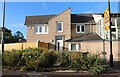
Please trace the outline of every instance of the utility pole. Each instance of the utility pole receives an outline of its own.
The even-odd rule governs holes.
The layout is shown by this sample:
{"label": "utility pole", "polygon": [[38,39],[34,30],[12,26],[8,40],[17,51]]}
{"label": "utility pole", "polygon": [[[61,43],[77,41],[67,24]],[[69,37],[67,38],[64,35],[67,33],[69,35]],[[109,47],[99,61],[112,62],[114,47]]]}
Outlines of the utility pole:
{"label": "utility pole", "polygon": [[2,33],[1,31],[2,34],[1,35],[1,49],[3,54],[4,52],[4,31],[5,19],[5,0],[3,2],[4,6],[3,4],[3,24],[1,28]]}
{"label": "utility pole", "polygon": [[111,21],[111,17],[110,4],[110,0],[108,0],[108,5],[109,13],[110,19],[109,17],[110,27],[110,67],[113,67],[113,59],[112,46],[112,36],[111,25],[112,25]]}

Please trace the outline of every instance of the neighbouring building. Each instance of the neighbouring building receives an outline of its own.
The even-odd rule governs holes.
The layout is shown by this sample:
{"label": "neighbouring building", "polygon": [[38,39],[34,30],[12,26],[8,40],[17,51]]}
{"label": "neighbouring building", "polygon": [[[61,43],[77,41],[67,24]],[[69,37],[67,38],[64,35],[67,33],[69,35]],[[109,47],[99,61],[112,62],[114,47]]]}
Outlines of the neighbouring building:
{"label": "neighbouring building", "polygon": [[[106,31],[104,27],[104,21],[103,14],[93,14],[94,19],[96,23],[96,32],[100,37],[101,35],[102,39],[110,39],[110,35],[109,37],[110,33],[109,35],[110,31]],[[111,21],[112,25],[111,26],[112,34],[112,38],[113,40],[120,39],[120,13],[112,13],[111,16]]]}

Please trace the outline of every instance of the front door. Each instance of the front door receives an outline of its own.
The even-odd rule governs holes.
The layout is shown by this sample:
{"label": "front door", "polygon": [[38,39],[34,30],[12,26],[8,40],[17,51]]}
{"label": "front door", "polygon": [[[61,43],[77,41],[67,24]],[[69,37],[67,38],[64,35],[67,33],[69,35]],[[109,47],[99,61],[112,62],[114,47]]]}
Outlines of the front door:
{"label": "front door", "polygon": [[56,50],[62,51],[63,49],[63,36],[56,36]]}

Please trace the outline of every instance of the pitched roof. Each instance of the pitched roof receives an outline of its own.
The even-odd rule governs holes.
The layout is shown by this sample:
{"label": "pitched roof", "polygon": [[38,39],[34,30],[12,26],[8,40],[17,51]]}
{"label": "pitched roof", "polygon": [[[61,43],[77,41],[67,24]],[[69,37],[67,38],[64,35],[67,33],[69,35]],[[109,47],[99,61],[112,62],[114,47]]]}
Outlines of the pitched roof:
{"label": "pitched roof", "polygon": [[71,14],[71,22],[74,23],[88,23],[95,24],[94,18],[93,18],[92,14]]}
{"label": "pitched roof", "polygon": [[57,15],[41,15],[39,16],[26,16],[25,21],[25,25],[38,24],[48,24],[49,19]]}
{"label": "pitched roof", "polygon": [[75,42],[88,41],[99,40],[103,40],[98,34],[94,33],[88,33],[90,34],[86,34],[72,39],[67,40],[64,42]]}
{"label": "pitched roof", "polygon": [[[48,21],[52,18],[56,16],[57,15],[42,15],[38,16],[26,16],[25,21],[25,25],[38,24],[48,24]],[[88,23],[95,24],[94,17],[93,19],[92,14],[71,14],[71,23]]]}

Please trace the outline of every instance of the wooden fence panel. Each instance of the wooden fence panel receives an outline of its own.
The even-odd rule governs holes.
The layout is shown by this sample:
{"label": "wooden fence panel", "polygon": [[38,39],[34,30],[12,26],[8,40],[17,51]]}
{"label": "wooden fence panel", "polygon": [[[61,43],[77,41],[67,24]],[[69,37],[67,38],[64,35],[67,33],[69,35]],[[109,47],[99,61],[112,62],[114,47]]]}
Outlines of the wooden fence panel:
{"label": "wooden fence panel", "polygon": [[[20,50],[28,48],[38,48],[36,47],[47,48],[48,50],[49,44],[48,43],[40,42],[32,42],[28,43],[29,42],[25,43],[14,43],[4,44],[4,50],[14,50],[12,49],[16,50]],[[1,51],[1,47],[0,48]],[[0,45],[1,46],[1,43]]]}
{"label": "wooden fence panel", "polygon": [[38,47],[45,48],[49,49],[49,43],[39,42],[38,43]]}

